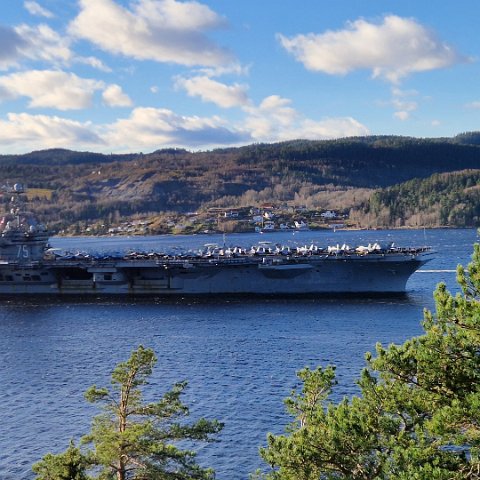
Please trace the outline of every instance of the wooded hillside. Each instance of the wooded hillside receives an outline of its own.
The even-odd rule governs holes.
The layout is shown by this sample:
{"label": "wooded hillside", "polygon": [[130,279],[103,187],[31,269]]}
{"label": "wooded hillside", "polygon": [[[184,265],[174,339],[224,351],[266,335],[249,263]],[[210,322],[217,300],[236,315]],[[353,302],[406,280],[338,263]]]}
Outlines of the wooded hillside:
{"label": "wooded hillside", "polygon": [[415,179],[384,189],[374,192],[369,199],[359,210],[359,222],[367,224],[371,221],[377,226],[393,226],[397,227],[410,226],[416,227],[425,226],[478,226],[480,219],[480,169],[436,174],[426,179]]}
{"label": "wooded hillside", "polygon": [[[352,211],[357,226],[377,225],[400,226],[421,221],[419,215],[435,224],[473,225],[478,223],[478,175],[474,170],[480,168],[480,133],[472,132],[450,138],[430,139],[390,136],[374,136],[325,141],[298,140],[273,144],[260,144],[195,153],[180,149],[166,149],[147,154],[107,155],[58,149],[34,152],[23,155],[0,155],[3,182],[22,182],[33,188],[52,190],[52,194],[35,200],[33,207],[53,228],[62,228],[79,221],[113,221],[138,214],[152,216],[168,212],[182,213],[205,210],[213,206],[227,207],[254,206],[267,202],[301,205],[316,209],[329,208]],[[463,172],[453,177],[437,175],[452,172]],[[460,204],[472,205],[464,212]],[[436,216],[431,216],[431,210],[443,212]],[[433,176],[426,184],[420,181]]]}

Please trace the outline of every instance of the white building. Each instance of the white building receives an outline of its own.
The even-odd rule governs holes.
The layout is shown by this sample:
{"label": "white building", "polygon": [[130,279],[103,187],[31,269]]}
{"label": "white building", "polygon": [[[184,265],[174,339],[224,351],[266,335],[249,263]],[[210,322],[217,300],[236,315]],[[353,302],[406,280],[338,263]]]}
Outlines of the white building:
{"label": "white building", "polygon": [[334,211],[328,210],[326,211],[321,213],[320,217],[327,219],[337,218],[337,213]]}

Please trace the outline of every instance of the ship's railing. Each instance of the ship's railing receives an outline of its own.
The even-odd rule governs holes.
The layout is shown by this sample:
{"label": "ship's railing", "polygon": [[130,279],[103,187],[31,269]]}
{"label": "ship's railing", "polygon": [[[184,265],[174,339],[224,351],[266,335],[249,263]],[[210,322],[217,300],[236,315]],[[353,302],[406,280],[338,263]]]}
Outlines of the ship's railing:
{"label": "ship's railing", "polygon": [[45,262],[41,261],[24,261],[13,259],[1,259],[0,257],[0,264],[4,265],[8,265],[11,266],[15,268],[27,269],[32,268],[32,269],[39,268],[40,266],[45,264]]}

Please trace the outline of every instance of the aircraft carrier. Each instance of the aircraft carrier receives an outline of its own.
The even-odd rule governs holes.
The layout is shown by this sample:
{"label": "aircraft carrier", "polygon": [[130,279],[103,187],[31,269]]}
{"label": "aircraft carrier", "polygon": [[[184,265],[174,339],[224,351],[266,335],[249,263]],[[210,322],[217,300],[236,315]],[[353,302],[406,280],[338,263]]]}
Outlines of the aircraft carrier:
{"label": "aircraft carrier", "polygon": [[[429,247],[400,248],[393,245],[384,246],[376,244],[366,246],[350,247],[346,245],[323,248],[315,245],[292,247],[263,243],[249,248],[208,245],[200,251],[174,255],[165,253],[133,253],[115,256],[75,255],[60,255],[48,247],[49,231],[32,215],[13,203],[14,207],[0,218],[0,295],[139,295],[164,296],[253,294],[258,295],[349,294],[367,293],[378,294],[404,293],[408,279],[415,271],[432,258],[433,253]],[[23,186],[16,184],[10,189],[13,195],[23,194]]]}

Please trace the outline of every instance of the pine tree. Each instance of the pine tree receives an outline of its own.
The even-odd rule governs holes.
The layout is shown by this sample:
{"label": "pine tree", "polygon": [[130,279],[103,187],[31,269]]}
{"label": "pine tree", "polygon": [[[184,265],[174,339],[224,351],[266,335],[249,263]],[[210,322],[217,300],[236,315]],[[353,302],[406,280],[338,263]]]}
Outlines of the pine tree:
{"label": "pine tree", "polygon": [[32,469],[37,475],[37,480],[90,480],[85,471],[91,466],[89,459],[71,441],[69,448],[63,453],[55,455],[49,453],[39,462],[34,465]]}
{"label": "pine tree", "polygon": [[[99,479],[134,480],[173,479],[178,480],[197,479],[201,480],[214,478],[214,470],[201,468],[195,461],[196,452],[192,450],[182,450],[177,444],[182,441],[212,441],[212,435],[218,433],[224,427],[220,422],[201,419],[190,425],[180,421],[189,414],[188,408],[181,402],[181,396],[187,386],[186,382],[177,383],[155,403],[145,403],[142,398],[142,388],[148,384],[148,379],[156,362],[156,358],[152,350],[139,346],[131,355],[128,360],[117,365],[112,374],[111,389],[91,386],[85,394],[87,401],[101,404],[102,413],[94,418],[91,432],[82,438],[82,444],[91,447],[84,453],[76,452],[86,460],[81,464],[81,476],[71,478],[76,480]],[[45,471],[50,464],[59,465],[54,475],[47,476],[38,476],[36,480],[67,480],[61,475],[62,468],[70,468],[71,464],[70,458],[63,453],[58,455],[49,454],[33,467],[36,473]],[[87,472],[94,476],[87,478]]]}
{"label": "pine tree", "polygon": [[367,366],[358,382],[362,393],[350,399],[346,398],[335,404],[327,399],[335,383],[333,367],[301,370],[298,375],[303,382],[303,390],[299,393],[294,391],[286,401],[287,410],[294,418],[285,435],[268,435],[268,447],[260,451],[262,458],[273,468],[265,474],[257,473],[256,477],[280,480],[359,479],[431,480],[480,479],[480,246],[475,245],[472,260],[467,269],[458,266],[457,277],[462,292],[454,296],[448,292],[444,284],[440,284],[434,293],[436,313],[426,311],[423,324],[424,334],[409,340],[402,345],[376,346],[376,355],[366,354]]}

